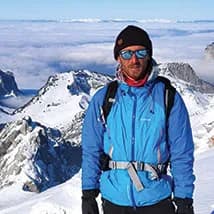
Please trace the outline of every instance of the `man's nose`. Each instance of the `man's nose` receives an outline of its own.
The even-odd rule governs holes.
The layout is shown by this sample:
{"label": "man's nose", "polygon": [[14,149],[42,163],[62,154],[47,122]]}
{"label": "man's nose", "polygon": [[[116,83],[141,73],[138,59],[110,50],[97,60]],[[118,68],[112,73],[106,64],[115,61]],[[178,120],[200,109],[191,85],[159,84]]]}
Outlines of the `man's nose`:
{"label": "man's nose", "polygon": [[134,63],[139,61],[138,60],[138,59],[135,53],[134,52],[130,60]]}

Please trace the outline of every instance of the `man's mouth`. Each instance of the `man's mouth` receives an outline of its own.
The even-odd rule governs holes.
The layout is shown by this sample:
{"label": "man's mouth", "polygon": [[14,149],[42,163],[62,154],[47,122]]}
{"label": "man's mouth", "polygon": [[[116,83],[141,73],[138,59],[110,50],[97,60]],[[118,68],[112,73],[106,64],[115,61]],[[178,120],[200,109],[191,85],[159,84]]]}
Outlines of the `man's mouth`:
{"label": "man's mouth", "polygon": [[140,68],[140,65],[138,64],[133,65],[129,66],[130,69],[136,69]]}

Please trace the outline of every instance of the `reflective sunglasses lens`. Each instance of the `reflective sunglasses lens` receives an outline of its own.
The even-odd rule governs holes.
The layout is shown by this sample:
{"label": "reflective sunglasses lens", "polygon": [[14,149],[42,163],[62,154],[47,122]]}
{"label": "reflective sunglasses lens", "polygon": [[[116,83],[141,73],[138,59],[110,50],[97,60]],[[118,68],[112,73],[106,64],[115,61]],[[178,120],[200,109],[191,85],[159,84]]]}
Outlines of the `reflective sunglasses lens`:
{"label": "reflective sunglasses lens", "polygon": [[131,59],[132,55],[135,54],[138,59],[142,59],[146,57],[147,55],[147,50],[145,49],[141,49],[136,51],[127,50],[121,51],[120,54],[123,59],[127,60]]}
{"label": "reflective sunglasses lens", "polygon": [[121,51],[120,54],[122,58],[126,60],[131,59],[131,58],[133,54],[133,52],[128,50],[124,50],[126,51]]}
{"label": "reflective sunglasses lens", "polygon": [[137,50],[135,53],[137,57],[138,58],[142,59],[146,57],[147,55],[147,51],[144,49],[140,49],[142,50]]}

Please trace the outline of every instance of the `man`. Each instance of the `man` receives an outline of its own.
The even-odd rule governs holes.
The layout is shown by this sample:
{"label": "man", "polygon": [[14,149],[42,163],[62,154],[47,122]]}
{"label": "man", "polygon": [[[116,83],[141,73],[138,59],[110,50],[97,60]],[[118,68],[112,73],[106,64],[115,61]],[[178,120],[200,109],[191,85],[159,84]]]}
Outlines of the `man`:
{"label": "man", "polygon": [[[112,106],[107,118],[103,118],[103,111],[102,107],[107,89],[107,85],[96,93],[91,101],[84,120],[82,136],[82,187],[83,191],[82,202],[82,208],[83,214],[99,214],[96,198],[100,191],[102,197],[104,214],[130,214],[134,213],[143,214],[193,214],[192,199],[194,187],[193,183],[195,179],[193,172],[193,151],[194,149],[191,128],[187,111],[181,96],[176,92],[173,105],[168,118],[166,118],[164,96],[165,88],[165,84],[157,79],[156,73],[152,69],[152,43],[147,33],[141,28],[134,26],[128,26],[120,32],[116,39],[114,49],[114,56],[119,64],[117,72],[117,78],[118,86],[115,97],[115,101]],[[167,175],[166,168],[170,164],[170,168],[171,176]],[[172,202],[171,196],[175,197]]]}

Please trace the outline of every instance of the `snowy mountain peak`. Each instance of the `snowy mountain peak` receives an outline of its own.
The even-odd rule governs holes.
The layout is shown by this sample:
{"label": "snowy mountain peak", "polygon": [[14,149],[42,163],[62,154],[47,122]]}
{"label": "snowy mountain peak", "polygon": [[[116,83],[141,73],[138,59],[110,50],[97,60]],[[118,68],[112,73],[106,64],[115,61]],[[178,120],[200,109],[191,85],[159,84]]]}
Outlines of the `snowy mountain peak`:
{"label": "snowy mountain peak", "polygon": [[[47,126],[54,127],[60,127],[70,126],[70,124],[75,115],[82,111],[84,111],[88,104],[90,97],[97,89],[99,87],[107,83],[112,79],[110,76],[104,75],[97,73],[90,72],[86,70],[80,70],[78,71],[72,71],[64,73],[56,74],[55,76],[51,76],[45,85],[39,90],[38,94],[34,97],[25,105],[23,107],[16,110],[15,113],[21,115],[22,117],[26,115],[30,115],[34,120],[38,121]],[[67,114],[62,114],[62,108],[66,113]]]}

